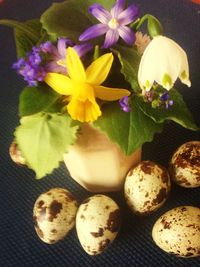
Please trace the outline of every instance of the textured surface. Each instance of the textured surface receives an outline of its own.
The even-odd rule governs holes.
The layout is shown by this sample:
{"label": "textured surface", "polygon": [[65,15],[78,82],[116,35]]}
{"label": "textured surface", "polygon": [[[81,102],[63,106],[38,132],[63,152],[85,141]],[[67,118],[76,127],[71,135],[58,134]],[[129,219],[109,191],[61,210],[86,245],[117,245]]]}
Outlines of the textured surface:
{"label": "textured surface", "polygon": [[[41,242],[35,232],[32,220],[32,210],[35,201],[40,194],[53,187],[61,187],[68,188],[77,198],[80,202],[85,198],[91,195],[67,177],[67,171],[63,165],[46,178],[38,181],[34,179],[34,175],[32,171],[16,166],[9,158],[8,149],[13,137],[12,133],[18,122],[17,108],[19,92],[24,85],[22,79],[15,74],[10,67],[15,59],[15,51],[12,30],[0,26],[0,158],[0,200],[1,204],[0,211],[0,267],[19,266],[17,267],[32,266],[36,267],[43,266],[151,266],[171,266],[188,267],[200,266],[200,258],[192,259],[183,259],[167,254],[154,245],[151,235],[152,226],[158,217],[166,211],[179,205],[191,205],[200,206],[200,188],[192,189],[186,189],[173,185],[171,194],[164,206],[155,213],[147,217],[136,217],[130,212],[125,203],[122,193],[115,193],[109,194],[121,207],[123,220],[121,230],[117,238],[110,248],[101,255],[94,257],[90,257],[82,250],[76,235],[75,229],[61,242],[51,246]],[[188,0],[159,0],[155,1],[137,0],[143,13],[151,13],[161,19],[165,28],[166,35],[174,39],[185,48],[189,56],[191,75],[192,87],[189,89],[178,82],[177,86],[183,94],[196,121],[200,126],[200,85],[199,81],[200,55],[200,6],[193,4]],[[156,135],[153,142],[144,145],[143,152],[143,159],[150,159],[166,166],[174,150],[183,143],[190,140],[200,140],[200,133],[186,130],[170,122],[165,128],[162,134]],[[46,0],[5,0],[0,6],[0,17],[24,20],[37,17],[54,1]]]}

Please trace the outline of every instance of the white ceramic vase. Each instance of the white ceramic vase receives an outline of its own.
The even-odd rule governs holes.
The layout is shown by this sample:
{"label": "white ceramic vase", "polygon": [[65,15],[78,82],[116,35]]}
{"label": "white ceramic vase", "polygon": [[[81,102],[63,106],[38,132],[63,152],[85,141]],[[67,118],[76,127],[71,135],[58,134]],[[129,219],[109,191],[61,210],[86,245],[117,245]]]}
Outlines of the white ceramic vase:
{"label": "white ceramic vase", "polygon": [[125,178],[127,173],[131,167],[137,164],[141,161],[141,149],[139,149],[131,155],[127,156],[122,152],[118,145],[110,141],[108,137],[102,132],[88,124],[83,124],[78,135],[78,139],[74,145],[70,147],[69,151],[64,156],[64,161],[69,172],[72,178],[82,186],[89,191],[94,192],[107,192],[116,191],[120,190],[123,186]]}

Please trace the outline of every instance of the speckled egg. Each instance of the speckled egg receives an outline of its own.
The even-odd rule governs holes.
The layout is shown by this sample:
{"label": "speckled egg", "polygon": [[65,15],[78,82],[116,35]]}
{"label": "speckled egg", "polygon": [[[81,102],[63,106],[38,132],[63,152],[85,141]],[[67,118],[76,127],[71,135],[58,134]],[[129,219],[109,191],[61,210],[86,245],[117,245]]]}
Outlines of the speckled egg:
{"label": "speckled egg", "polygon": [[78,206],[76,201],[72,194],[68,190],[60,188],[54,188],[40,195],[36,201],[34,206],[33,213],[33,217],[34,221],[35,229],[40,239],[46,243],[51,244],[55,243],[64,238],[68,232],[72,229],[75,223],[75,218]]}
{"label": "speckled egg", "polygon": [[170,162],[169,169],[171,177],[173,181],[181,186],[191,188],[200,186],[200,141],[192,141],[186,143],[179,147],[173,155],[172,158]]}
{"label": "speckled egg", "polygon": [[129,171],[125,180],[124,189],[124,193],[126,201],[131,210],[135,213],[139,215],[146,215],[158,209],[166,200],[170,191],[171,186],[170,179],[168,172],[165,168],[152,161],[143,161],[135,167]]}
{"label": "speckled egg", "polygon": [[76,218],[76,224],[77,234],[82,247],[88,255],[95,255],[99,254],[104,251],[104,250],[116,237],[120,228],[121,219],[120,216],[120,210],[117,204],[110,198],[104,195],[99,194],[88,198],[81,204],[78,210]]}
{"label": "speckled egg", "polygon": [[163,250],[169,253],[175,254],[180,257],[193,257],[200,256],[200,208],[189,206],[180,206],[169,211],[162,215],[156,222],[153,227],[152,234],[153,239],[157,245]]}
{"label": "speckled egg", "polygon": [[18,165],[23,166],[27,165],[26,164],[25,158],[23,156],[16,142],[17,141],[13,141],[10,146],[9,149],[9,153],[12,160],[14,162]]}

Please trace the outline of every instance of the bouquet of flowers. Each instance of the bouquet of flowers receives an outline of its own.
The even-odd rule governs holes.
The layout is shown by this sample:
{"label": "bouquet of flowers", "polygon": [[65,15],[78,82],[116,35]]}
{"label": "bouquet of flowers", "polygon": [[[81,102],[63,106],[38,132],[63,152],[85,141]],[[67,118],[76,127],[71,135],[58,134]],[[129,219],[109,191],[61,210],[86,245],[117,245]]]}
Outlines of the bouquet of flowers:
{"label": "bouquet of flowers", "polygon": [[[83,124],[87,123],[105,133],[113,142],[118,144],[124,154],[129,155],[146,142],[152,141],[154,134],[161,132],[165,122],[171,120],[186,128],[193,130],[198,129],[193,120],[180,93],[174,88],[175,81],[179,78],[183,84],[190,86],[188,61],[185,51],[175,42],[164,35],[163,28],[160,22],[154,16],[147,14],[141,16],[138,7],[133,3],[127,4],[125,0],[69,0],[59,3],[55,3],[44,12],[39,19],[35,19],[24,22],[9,20],[0,20],[0,24],[13,27],[16,44],[17,60],[12,66],[27,84],[20,94],[19,107],[20,124],[14,132],[15,140],[28,166],[35,171],[37,178],[41,178],[53,171],[63,159],[63,155],[77,139],[79,130]],[[147,34],[143,34],[140,29],[143,24],[147,24]]]}

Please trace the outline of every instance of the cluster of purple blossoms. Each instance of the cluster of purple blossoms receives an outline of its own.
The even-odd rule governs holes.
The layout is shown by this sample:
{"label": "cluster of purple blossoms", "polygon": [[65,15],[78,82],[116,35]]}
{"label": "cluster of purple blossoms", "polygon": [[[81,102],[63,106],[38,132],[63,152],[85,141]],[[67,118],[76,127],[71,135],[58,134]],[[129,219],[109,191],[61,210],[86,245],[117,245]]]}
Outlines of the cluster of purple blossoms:
{"label": "cluster of purple blossoms", "polygon": [[62,73],[66,74],[67,71],[66,66],[66,47],[73,46],[76,51],[79,55],[81,57],[91,50],[92,46],[86,43],[79,45],[75,45],[71,40],[64,38],[59,38],[56,46],[49,41],[43,43],[38,47],[33,47],[31,51],[27,55],[25,59],[21,58],[13,64],[13,68],[21,75],[25,78],[24,79],[28,84],[28,86],[37,86],[38,82],[42,82],[45,77],[47,72],[51,72]]}
{"label": "cluster of purple blossoms", "polygon": [[163,93],[161,94],[157,92],[154,90],[149,90],[151,91],[146,91],[143,97],[144,97],[145,102],[150,102],[152,106],[152,107],[156,108],[157,107],[163,107],[163,106],[167,109],[169,109],[174,103],[172,99],[170,99],[170,96],[168,91],[167,90]]}
{"label": "cluster of purple blossoms", "polygon": [[[66,47],[72,46],[81,58],[83,56],[92,49],[92,45],[85,43],[78,45],[74,44],[71,40],[64,38],[59,38],[56,46],[49,41],[43,43],[38,47],[33,47],[31,52],[28,53],[25,59],[21,58],[13,64],[13,68],[21,75],[23,76],[26,82],[27,80],[28,86],[37,86],[38,82],[42,82],[48,72],[52,72],[65,74],[67,73],[66,62]],[[120,37],[129,45],[133,45],[136,39],[135,34],[128,25],[135,21],[138,17],[138,8],[133,4],[126,8],[126,0],[116,0],[116,2],[113,6],[110,11],[106,10],[101,4],[94,4],[89,7],[89,11],[100,23],[92,26],[84,31],[79,37],[79,41],[85,42],[86,41],[97,37],[101,35],[105,34],[105,40],[102,48],[109,48],[115,45],[118,41]],[[129,102],[129,98],[126,96],[119,101],[121,108],[124,112],[130,112]]]}
{"label": "cluster of purple blossoms", "polygon": [[42,61],[42,57],[40,53],[40,48],[36,47],[33,47],[31,52],[28,53],[26,59],[21,58],[16,62],[13,64],[13,68],[21,75],[25,78],[24,79],[28,84],[28,86],[36,86],[38,82],[38,81],[42,82],[46,74],[46,72],[43,66],[41,65]]}

